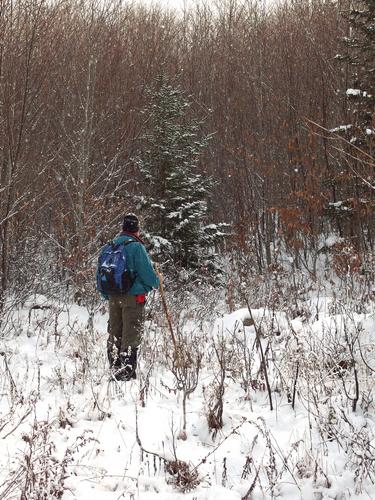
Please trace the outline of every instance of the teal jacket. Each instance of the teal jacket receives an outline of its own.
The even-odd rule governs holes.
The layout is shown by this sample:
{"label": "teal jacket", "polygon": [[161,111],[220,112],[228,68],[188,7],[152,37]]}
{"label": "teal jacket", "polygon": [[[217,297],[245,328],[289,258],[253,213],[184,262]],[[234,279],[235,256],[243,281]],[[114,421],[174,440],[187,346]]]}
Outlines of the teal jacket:
{"label": "teal jacket", "polygon": [[143,244],[136,236],[121,233],[113,240],[116,245],[127,241],[135,241],[125,246],[126,257],[127,257],[128,268],[135,276],[135,280],[128,293],[130,295],[137,295],[146,294],[155,288],[159,288],[160,281],[152,265],[151,261]]}

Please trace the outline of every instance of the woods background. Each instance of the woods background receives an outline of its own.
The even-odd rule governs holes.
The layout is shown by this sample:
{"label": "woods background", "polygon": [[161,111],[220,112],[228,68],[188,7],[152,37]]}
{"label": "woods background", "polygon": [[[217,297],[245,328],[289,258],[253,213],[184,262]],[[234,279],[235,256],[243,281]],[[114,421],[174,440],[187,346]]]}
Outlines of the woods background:
{"label": "woods background", "polygon": [[188,112],[202,122],[202,134],[213,134],[198,166],[202,174],[214,178],[209,222],[228,222],[232,232],[222,250],[248,256],[256,272],[265,272],[277,264],[277,247],[290,254],[295,266],[304,266],[314,275],[314,256],[325,250],[325,237],[335,234],[343,239],[331,251],[336,253],[339,272],[363,271],[364,261],[369,258],[374,236],[374,171],[372,155],[373,134],[370,122],[361,137],[360,107],[368,106],[357,92],[346,91],[361,89],[357,69],[366,67],[366,62],[353,64],[354,48],[347,43],[353,31],[348,17],[353,1],[286,0],[266,9],[259,1],[225,1],[214,7],[204,4],[180,14],[157,7],[143,7],[120,1],[30,0],[0,0],[0,304],[8,291],[45,290],[56,286],[87,283],[92,287],[92,276],[82,279],[85,266],[90,269],[98,248],[117,228],[125,211],[134,210],[133,197],[141,195],[139,170],[133,160],[140,146],[148,118],[141,111],[147,104],[147,90],[161,73],[171,84],[182,88],[193,103]]}

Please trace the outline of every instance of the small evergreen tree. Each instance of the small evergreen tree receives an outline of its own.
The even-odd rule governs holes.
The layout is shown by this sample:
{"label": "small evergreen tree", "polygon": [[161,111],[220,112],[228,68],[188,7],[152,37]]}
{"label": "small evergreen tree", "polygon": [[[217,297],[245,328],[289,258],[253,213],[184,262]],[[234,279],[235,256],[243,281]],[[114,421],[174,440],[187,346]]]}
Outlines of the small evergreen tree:
{"label": "small evergreen tree", "polygon": [[146,131],[142,138],[142,145],[136,160],[141,173],[142,194],[141,205],[145,212],[145,223],[149,238],[153,244],[153,251],[163,262],[170,260],[176,268],[192,269],[206,265],[212,260],[212,248],[223,234],[221,230],[223,225],[205,225],[208,213],[208,203],[212,184],[209,178],[200,171],[199,160],[208,143],[209,137],[202,134],[200,122],[188,116],[191,104],[180,88],[174,87],[163,77],[158,77],[153,88],[148,91],[149,102],[143,112],[147,120]]}

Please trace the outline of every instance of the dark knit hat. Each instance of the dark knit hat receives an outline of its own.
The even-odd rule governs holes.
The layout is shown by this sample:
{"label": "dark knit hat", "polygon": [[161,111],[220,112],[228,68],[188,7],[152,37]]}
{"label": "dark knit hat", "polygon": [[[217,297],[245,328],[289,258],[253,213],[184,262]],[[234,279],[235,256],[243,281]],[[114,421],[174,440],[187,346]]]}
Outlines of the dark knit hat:
{"label": "dark knit hat", "polygon": [[125,215],[123,223],[123,231],[128,232],[135,233],[140,230],[139,229],[139,221],[136,215],[132,213],[128,213],[130,214]]}

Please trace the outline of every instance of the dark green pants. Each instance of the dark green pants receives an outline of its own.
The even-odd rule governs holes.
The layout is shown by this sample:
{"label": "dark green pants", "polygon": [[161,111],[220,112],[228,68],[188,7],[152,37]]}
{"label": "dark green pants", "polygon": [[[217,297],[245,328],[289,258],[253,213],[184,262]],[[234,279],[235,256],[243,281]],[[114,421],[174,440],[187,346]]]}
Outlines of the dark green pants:
{"label": "dark green pants", "polygon": [[144,304],[140,304],[136,302],[135,296],[127,295],[122,296],[109,296],[109,319],[108,330],[109,334],[108,343],[108,356],[110,364],[113,365],[119,357],[120,353],[125,353],[129,347],[136,347],[140,344],[143,328],[145,314],[144,312],[145,308]]}

